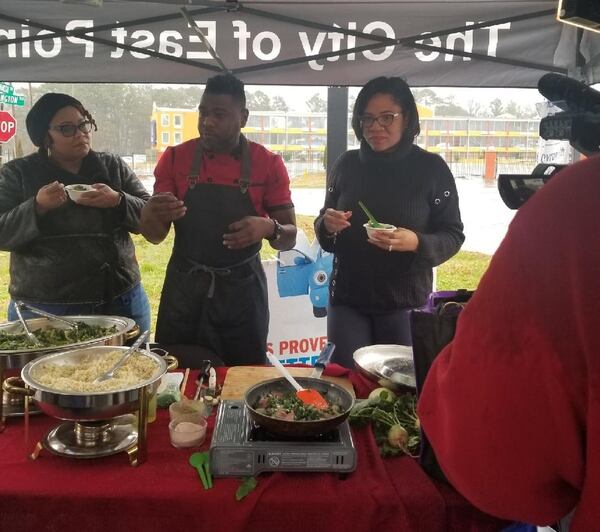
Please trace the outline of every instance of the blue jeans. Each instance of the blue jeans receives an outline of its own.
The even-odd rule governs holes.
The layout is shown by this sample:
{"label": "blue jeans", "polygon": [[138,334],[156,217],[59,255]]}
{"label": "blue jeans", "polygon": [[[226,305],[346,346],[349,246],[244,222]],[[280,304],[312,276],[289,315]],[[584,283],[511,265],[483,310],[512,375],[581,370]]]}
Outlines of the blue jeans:
{"label": "blue jeans", "polygon": [[[141,284],[138,284],[109,303],[101,304],[86,303],[78,304],[45,304],[24,300],[23,303],[31,303],[31,305],[40,309],[60,316],[71,315],[110,315],[127,317],[133,319],[138,325],[141,331],[149,330],[151,323],[149,302],[146,294]],[[14,301],[11,299],[8,306],[8,320],[13,321],[18,319],[14,307]],[[40,317],[24,308],[22,313],[25,318],[34,318]]]}

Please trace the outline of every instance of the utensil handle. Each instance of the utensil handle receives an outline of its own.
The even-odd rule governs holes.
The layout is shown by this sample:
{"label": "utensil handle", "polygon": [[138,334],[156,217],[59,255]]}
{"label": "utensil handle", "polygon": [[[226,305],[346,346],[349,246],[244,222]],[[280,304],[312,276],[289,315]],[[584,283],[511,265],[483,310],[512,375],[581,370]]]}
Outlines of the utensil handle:
{"label": "utensil handle", "polygon": [[197,466],[196,469],[197,470],[204,488],[204,490],[209,489],[209,485],[203,465],[202,463],[201,465]]}
{"label": "utensil handle", "polygon": [[106,373],[112,373],[118,369],[135,350],[137,350],[146,339],[149,333],[149,330],[144,331],[132,345],[123,355],[115,365]]}
{"label": "utensil handle", "polygon": [[30,305],[26,303],[19,301],[18,305],[29,310],[34,313],[44,317],[64,323],[70,326],[70,327],[77,328],[77,324],[75,322],[37,308]]}
{"label": "utensil handle", "polygon": [[358,203],[361,208],[367,216],[371,224],[376,224],[378,225],[379,223],[374,217],[372,214],[362,202],[363,201],[359,201]]}
{"label": "utensil handle", "polygon": [[315,361],[315,366],[325,366],[328,364],[335,349],[335,344],[332,342],[327,342],[326,344],[320,353],[318,358],[316,362]]}
{"label": "utensil handle", "polygon": [[313,373],[310,376],[313,378],[320,378],[323,371],[329,362],[335,349],[335,344],[332,342],[327,342],[314,365]]}
{"label": "utensil handle", "polygon": [[299,384],[292,376],[289,372],[273,354],[267,353],[267,357],[269,360],[288,381],[298,391],[303,389]]}
{"label": "utensil handle", "polygon": [[22,303],[18,302],[15,302],[15,311],[22,326],[28,336],[32,336],[31,330],[30,330],[26,321],[22,315],[21,311]]}

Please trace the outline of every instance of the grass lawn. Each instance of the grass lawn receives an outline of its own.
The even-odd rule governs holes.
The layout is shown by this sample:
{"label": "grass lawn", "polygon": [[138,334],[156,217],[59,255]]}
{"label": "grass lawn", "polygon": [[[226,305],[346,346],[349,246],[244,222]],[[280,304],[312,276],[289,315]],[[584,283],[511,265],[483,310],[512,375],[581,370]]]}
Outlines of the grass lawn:
{"label": "grass lawn", "polygon": [[[155,324],[157,310],[166,267],[171,251],[173,240],[173,232],[161,245],[153,245],[149,243],[141,236],[134,236],[138,260],[141,268],[143,284],[148,294],[151,304],[153,329]],[[491,257],[485,254],[464,251],[459,253],[445,264],[438,268],[437,277],[437,290],[448,290],[460,288],[475,289],[483,273],[487,267]],[[8,252],[0,252],[0,286],[5,287],[0,293],[0,322],[5,319],[8,300]],[[298,215],[297,220],[298,226],[303,229],[310,242],[314,236],[312,216]],[[269,245],[264,244],[261,254],[263,259],[273,258],[276,253]]]}
{"label": "grass lawn", "polygon": [[296,177],[291,180],[291,184],[293,188],[325,188],[325,172],[314,172],[312,173],[307,173],[301,176]]}

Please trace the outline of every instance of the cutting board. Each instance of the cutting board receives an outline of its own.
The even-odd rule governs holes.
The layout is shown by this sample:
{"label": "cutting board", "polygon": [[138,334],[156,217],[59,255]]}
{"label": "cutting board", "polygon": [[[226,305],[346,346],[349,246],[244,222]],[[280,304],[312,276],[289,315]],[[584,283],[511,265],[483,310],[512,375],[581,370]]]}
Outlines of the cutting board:
{"label": "cutting board", "polygon": [[[246,392],[251,386],[265,380],[280,377],[279,371],[272,367],[235,366],[228,369],[221,393],[221,400],[243,400]],[[349,391],[354,398],[355,394],[351,383],[347,378],[323,376],[321,378],[339,385]],[[308,377],[312,372],[313,368],[301,368],[287,367],[291,374],[296,377]]]}

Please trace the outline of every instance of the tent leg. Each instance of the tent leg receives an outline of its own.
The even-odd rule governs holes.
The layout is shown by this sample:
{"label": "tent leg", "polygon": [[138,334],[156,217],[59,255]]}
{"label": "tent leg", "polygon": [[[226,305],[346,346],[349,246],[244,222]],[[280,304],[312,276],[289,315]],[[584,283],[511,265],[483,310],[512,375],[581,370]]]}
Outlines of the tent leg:
{"label": "tent leg", "polygon": [[348,126],[348,87],[328,87],[327,127],[327,157],[326,166],[328,175],[334,163],[340,155],[347,150]]}

